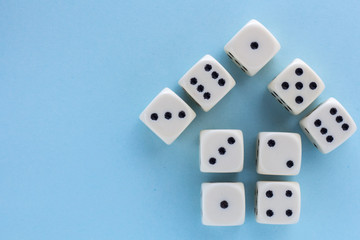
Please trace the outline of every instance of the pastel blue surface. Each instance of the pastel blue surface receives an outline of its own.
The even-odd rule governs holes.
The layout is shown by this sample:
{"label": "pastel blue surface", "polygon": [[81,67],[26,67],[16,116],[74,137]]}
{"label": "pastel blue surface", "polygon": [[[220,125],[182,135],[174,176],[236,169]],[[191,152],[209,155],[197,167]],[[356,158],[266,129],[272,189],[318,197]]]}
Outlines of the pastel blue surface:
{"label": "pastel blue surface", "polygon": [[[179,1],[0,1],[0,239],[53,239],[300,239],[359,239],[360,193],[359,174],[360,168],[359,131],[335,152],[325,155],[317,151],[302,133],[303,147],[303,163],[300,175],[293,177],[258,176],[255,171],[255,139],[259,131],[282,131],[301,132],[297,122],[316,105],[332,96],[339,99],[360,126],[359,90],[360,40],[360,1]],[[266,90],[267,84],[296,57],[303,59],[321,76],[327,87],[315,103],[304,113],[298,116],[291,116]],[[224,45],[248,21],[254,18],[263,23],[277,38],[283,47],[275,58],[254,77],[248,77],[228,59],[223,50]],[[302,198],[301,218],[298,224],[285,226],[263,225],[256,223],[253,212],[255,181],[268,180],[296,180],[301,184]],[[236,174],[207,174],[199,172],[198,146],[200,129],[235,128],[243,130],[245,141],[245,164],[243,172]],[[205,54],[211,54],[232,74],[237,83],[233,90],[209,112],[205,113],[187,96],[177,83],[178,79]],[[167,146],[138,120],[138,116],[156,94],[167,86],[181,96],[197,112],[197,118],[172,145]],[[201,224],[200,184],[209,181],[243,181],[246,189],[246,220],[242,227],[206,227]]]}

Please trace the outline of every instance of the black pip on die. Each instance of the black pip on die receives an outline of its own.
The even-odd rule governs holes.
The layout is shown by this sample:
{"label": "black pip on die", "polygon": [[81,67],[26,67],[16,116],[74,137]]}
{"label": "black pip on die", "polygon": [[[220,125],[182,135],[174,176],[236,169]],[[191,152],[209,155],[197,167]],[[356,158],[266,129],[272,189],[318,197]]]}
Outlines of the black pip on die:
{"label": "black pip on die", "polygon": [[296,133],[282,132],[260,132],[258,135],[256,152],[257,168],[257,173],[267,175],[296,175],[299,173],[301,166],[302,148],[300,135]]}
{"label": "black pip on die", "polygon": [[256,185],[255,208],[256,221],[259,223],[268,224],[294,224],[298,222],[300,215],[301,202],[300,189],[300,185],[296,182],[267,181],[258,181]]}
{"label": "black pip on die", "polygon": [[306,63],[299,59],[296,59],[282,71],[268,86],[268,89],[273,96],[291,113],[295,115],[299,114],[307,108],[321,93],[324,90],[325,86],[323,82],[320,78]]}
{"label": "black pip on die", "polygon": [[323,153],[328,153],[335,149],[347,140],[348,138],[354,134],[357,129],[357,127],[354,121],[350,115],[342,105],[334,98],[330,98],[320,105],[307,116],[300,121],[300,125],[302,129],[307,136],[314,145],[317,148]]}
{"label": "black pip on die", "polygon": [[193,120],[196,116],[195,112],[179,97],[171,90],[168,88],[166,88],[160,92],[145,109],[140,115],[140,120],[147,126],[159,137],[167,144],[171,144],[185,129]]}
{"label": "black pip on die", "polygon": [[210,55],[206,55],[195,64],[178,82],[180,86],[184,88],[187,93],[201,106],[203,110],[207,112],[213,107],[235,86],[235,82],[231,75],[227,72],[225,68]]}
{"label": "black pip on die", "polygon": [[227,55],[232,59],[234,63],[238,65],[247,75],[252,76],[256,74],[260,70],[273,58],[280,49],[280,45],[276,38],[272,35],[270,31],[263,26],[262,24],[255,20],[251,20],[225,45],[224,49]]}

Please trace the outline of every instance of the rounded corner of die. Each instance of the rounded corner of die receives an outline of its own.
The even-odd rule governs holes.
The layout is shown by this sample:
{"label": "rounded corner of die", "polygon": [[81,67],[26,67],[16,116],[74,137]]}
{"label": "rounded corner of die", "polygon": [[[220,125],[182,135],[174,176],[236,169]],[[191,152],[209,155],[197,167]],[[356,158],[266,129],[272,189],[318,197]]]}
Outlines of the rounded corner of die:
{"label": "rounded corner of die", "polygon": [[255,221],[260,224],[266,224],[266,222],[261,218],[259,214],[256,214],[255,217]]}
{"label": "rounded corner of die", "polygon": [[297,57],[289,64],[291,65],[298,64],[307,65],[303,60],[298,57]]}
{"label": "rounded corner of die", "polygon": [[250,19],[245,25],[245,26],[253,24],[263,26],[262,22],[261,24],[260,21],[257,21],[259,20],[252,18],[254,19]]}
{"label": "rounded corner of die", "polygon": [[293,115],[296,116],[303,112],[305,109],[306,108],[303,109],[293,108],[292,111],[288,111]]}
{"label": "rounded corner of die", "polygon": [[202,224],[205,226],[212,226],[211,221],[209,221],[207,217],[203,215],[205,214],[203,212],[201,219]]}
{"label": "rounded corner of die", "polygon": [[299,223],[300,219],[300,216],[291,223],[289,224],[295,224]]}
{"label": "rounded corner of die", "polygon": [[256,173],[260,175],[264,175],[264,174],[259,164],[259,163],[258,161],[256,168]]}
{"label": "rounded corner of die", "polygon": [[236,134],[240,140],[241,141],[245,140],[244,139],[244,135],[242,130],[238,129],[234,129],[234,130]]}
{"label": "rounded corner of die", "polygon": [[306,129],[305,131],[307,124],[306,125],[307,121],[307,116],[303,117],[300,121],[299,119],[299,125],[301,129],[302,129],[304,133],[306,133]]}
{"label": "rounded corner of die", "polygon": [[208,182],[203,182],[201,185],[201,194],[204,195],[205,194],[205,190],[206,191],[210,188],[212,183]]}
{"label": "rounded corner of die", "polygon": [[200,171],[200,172],[205,173],[209,173],[210,172],[208,168],[207,170],[207,168],[203,162],[204,161],[200,160],[200,169],[199,167]]}
{"label": "rounded corner of die", "polygon": [[175,94],[176,96],[175,92],[173,92],[170,88],[166,87],[164,88],[163,88],[161,92],[160,92],[158,96],[164,94]]}
{"label": "rounded corner of die", "polygon": [[266,181],[258,180],[256,183],[256,191],[258,192],[261,186],[266,183]]}
{"label": "rounded corner of die", "polygon": [[271,51],[273,51],[271,59],[269,61],[281,50],[281,45],[279,41],[277,39],[270,31],[266,29],[271,37],[273,43],[271,44],[273,44],[272,48],[273,50]]}
{"label": "rounded corner of die", "polygon": [[204,130],[200,130],[200,139],[206,135],[210,130],[208,129],[202,129]]}
{"label": "rounded corner of die", "polygon": [[204,55],[199,61],[199,62],[206,61],[213,62],[217,62],[217,61],[212,55],[208,54]]}
{"label": "rounded corner of die", "polygon": [[257,138],[261,143],[261,140],[269,135],[273,134],[275,132],[269,132],[261,131],[263,132],[259,132],[257,136]]}
{"label": "rounded corner of die", "polygon": [[195,111],[190,108],[192,116],[191,119],[191,123],[197,116],[197,115]]}
{"label": "rounded corner of die", "polygon": [[275,47],[274,45],[275,50],[275,54],[280,51],[281,47],[281,45],[279,41],[274,37],[274,39]]}
{"label": "rounded corner of die", "polygon": [[289,132],[289,136],[291,136],[294,141],[300,144],[301,144],[301,135],[297,132]]}
{"label": "rounded corner of die", "polygon": [[248,67],[248,71],[244,72],[249,76],[252,77],[257,74],[260,69],[258,70],[250,70]]}
{"label": "rounded corner of die", "polygon": [[297,169],[294,169],[294,171],[290,173],[287,174],[287,176],[298,176],[300,172],[300,168],[302,167],[298,167]]}
{"label": "rounded corner of die", "polygon": [[213,106],[207,106],[201,105],[202,110],[205,112],[209,112],[211,110]]}
{"label": "rounded corner of die", "polygon": [[165,138],[163,137],[161,138],[165,144],[170,145],[176,140],[172,138]]}
{"label": "rounded corner of die", "polygon": [[272,80],[271,81],[267,86],[267,90],[271,93],[273,93],[275,90],[275,85],[277,77],[276,79],[276,77]]}
{"label": "rounded corner of die", "polygon": [[324,102],[333,102],[339,104],[339,103],[336,98],[332,97],[330,97]]}
{"label": "rounded corner of die", "polygon": [[352,135],[353,134],[357,131],[357,126],[354,120],[352,119],[353,131]]}
{"label": "rounded corner of die", "polygon": [[236,86],[236,82],[235,80],[229,72],[224,68],[224,69],[228,76],[229,85],[228,90],[229,91]]}
{"label": "rounded corner of die", "polygon": [[140,113],[138,117],[140,121],[143,121],[141,122],[145,123],[145,115],[144,111]]}
{"label": "rounded corner of die", "polygon": [[178,85],[186,91],[186,87],[185,89],[186,85],[186,82],[184,78],[185,77],[181,77],[178,81]]}
{"label": "rounded corner of die", "polygon": [[170,88],[167,87],[163,88],[162,92],[163,91],[172,92],[172,90]]}
{"label": "rounded corner of die", "polygon": [[241,186],[242,190],[245,190],[245,186],[243,182],[236,182],[240,185],[238,186]]}
{"label": "rounded corner of die", "polygon": [[323,154],[327,154],[331,152],[333,152],[331,151],[335,149],[326,149],[318,147],[316,148]]}
{"label": "rounded corner of die", "polygon": [[292,182],[291,182],[299,193],[300,193],[300,186],[299,182],[295,181],[294,181]]}

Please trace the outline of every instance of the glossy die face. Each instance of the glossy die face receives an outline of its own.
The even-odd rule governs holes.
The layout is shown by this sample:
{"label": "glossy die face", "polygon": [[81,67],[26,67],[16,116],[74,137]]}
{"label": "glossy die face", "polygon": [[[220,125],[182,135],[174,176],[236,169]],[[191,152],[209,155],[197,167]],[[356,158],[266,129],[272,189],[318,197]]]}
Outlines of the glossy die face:
{"label": "glossy die face", "polygon": [[276,38],[272,35],[270,31],[265,28],[262,24],[255,20],[251,20],[225,45],[224,49],[226,53],[244,72],[250,76],[254,75],[268,63],[276,54],[280,49],[280,45]]}
{"label": "glossy die face", "polygon": [[165,143],[170,144],[183,132],[188,125],[192,122],[196,115],[194,111],[179,97],[175,93],[166,87],[165,89],[161,91],[145,109],[140,115],[139,119],[152,130],[156,135],[162,139]]}
{"label": "glossy die face", "polygon": [[191,68],[179,81],[179,85],[184,88],[187,93],[201,106],[204,111],[209,111],[213,107],[235,86],[235,82],[231,75],[225,70],[226,69],[212,57],[210,55],[206,55]]}
{"label": "glossy die face", "polygon": [[243,225],[245,218],[245,192],[243,183],[236,182],[234,183],[225,182],[221,183],[202,183],[202,222],[204,225],[215,226],[228,226]]}
{"label": "glossy die face", "polygon": [[273,96],[291,113],[295,115],[299,114],[303,111],[321,94],[325,87],[324,83],[320,78],[306,63],[299,59],[296,59],[282,71],[268,86],[268,89]]}
{"label": "glossy die face", "polygon": [[265,181],[258,181],[256,185],[255,208],[256,221],[259,223],[268,224],[293,224],[298,222],[300,215],[301,202],[300,191],[300,185],[296,182]]}
{"label": "glossy die face", "polygon": [[203,130],[200,134],[200,170],[203,172],[216,172],[220,173],[231,172],[240,172],[243,168],[244,156],[243,135],[241,130]]}
{"label": "glossy die face", "polygon": [[300,121],[300,125],[302,129],[307,136],[314,145],[323,153],[328,153],[335,149],[347,140],[351,136],[354,134],[357,129],[357,127],[354,121],[350,115],[346,110],[335,98],[330,98],[320,105],[312,112],[307,116]]}
{"label": "glossy die face", "polygon": [[300,135],[296,133],[278,132],[260,132],[258,135],[256,157],[257,155],[257,171],[259,174],[272,175],[296,175],[299,173],[301,166],[301,139]]}

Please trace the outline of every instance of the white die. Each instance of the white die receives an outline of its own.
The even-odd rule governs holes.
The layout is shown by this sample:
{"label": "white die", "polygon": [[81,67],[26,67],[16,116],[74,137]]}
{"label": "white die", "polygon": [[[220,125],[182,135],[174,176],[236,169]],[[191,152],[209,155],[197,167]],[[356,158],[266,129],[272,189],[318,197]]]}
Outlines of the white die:
{"label": "white die", "polygon": [[301,139],[300,135],[296,133],[278,132],[260,132],[258,135],[256,155],[257,159],[257,173],[261,174],[270,175],[296,175],[299,173],[301,166],[301,157],[302,153],[301,149]]}
{"label": "white die", "polygon": [[215,172],[219,173],[232,172],[240,172],[243,168],[244,156],[243,135],[241,130],[203,130],[200,134],[200,168],[201,172]]}
{"label": "white die", "polygon": [[335,98],[330,98],[320,105],[307,116],[300,121],[300,125],[302,129],[307,136],[314,145],[316,147],[323,153],[328,153],[335,149],[347,140],[347,139],[354,134],[357,129],[357,127],[354,121],[350,115],[346,110]]}
{"label": "white die", "polygon": [[167,144],[171,144],[185,129],[193,120],[196,116],[195,112],[178,96],[174,92],[167,87],[158,94],[139,116],[140,120],[146,125],[159,137]]}
{"label": "white die", "polygon": [[180,86],[184,88],[187,93],[201,106],[203,110],[207,112],[213,107],[235,86],[235,82],[231,75],[227,72],[225,68],[210,55],[206,55],[195,64],[178,82]]}
{"label": "white die", "polygon": [[273,96],[290,112],[295,115],[299,114],[303,111],[321,94],[325,87],[324,83],[320,78],[306,63],[299,59],[296,59],[282,71],[268,86],[268,89]]}
{"label": "white die", "polygon": [[202,222],[204,225],[215,226],[228,226],[243,225],[245,218],[245,191],[243,183],[237,182],[232,183],[228,182],[221,183],[202,183]]}
{"label": "white die", "polygon": [[262,24],[255,20],[251,20],[225,45],[224,49],[226,53],[247,75],[252,76],[254,75],[268,63],[276,54],[280,49],[280,45],[276,38],[272,35],[270,31],[263,26]]}
{"label": "white die", "polygon": [[255,208],[256,221],[259,223],[268,224],[293,224],[298,222],[300,216],[301,200],[300,187],[297,182],[264,181],[258,181],[256,185]]}

